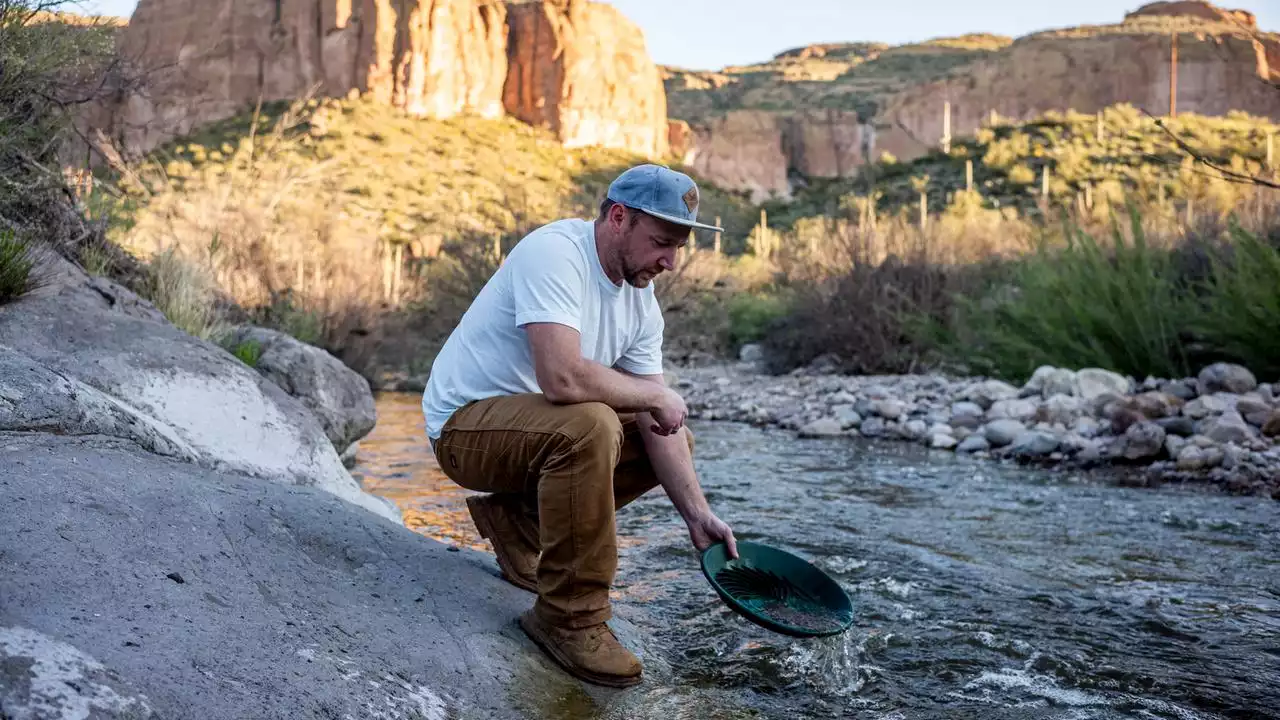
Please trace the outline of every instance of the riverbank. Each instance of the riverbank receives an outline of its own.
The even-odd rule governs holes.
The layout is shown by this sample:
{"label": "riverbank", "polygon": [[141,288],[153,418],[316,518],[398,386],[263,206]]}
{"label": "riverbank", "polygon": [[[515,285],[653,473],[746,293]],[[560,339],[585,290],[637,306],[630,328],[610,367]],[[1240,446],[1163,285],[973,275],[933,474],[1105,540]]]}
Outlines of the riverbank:
{"label": "riverbank", "polygon": [[[686,399],[693,419],[734,421],[791,431],[798,437],[866,437],[918,443],[935,449],[999,461],[1065,468],[1111,468],[1122,470],[1126,480],[1142,484],[1197,482],[1215,484],[1230,492],[1280,497],[1280,389],[1260,382],[1244,367],[1222,364],[1206,367],[1196,378],[1135,380],[1105,370],[1041,368],[1022,388],[997,380],[930,375],[840,376],[819,362],[785,375],[766,375],[752,361],[678,368],[670,379]],[[743,356],[753,360],[750,348]]]}

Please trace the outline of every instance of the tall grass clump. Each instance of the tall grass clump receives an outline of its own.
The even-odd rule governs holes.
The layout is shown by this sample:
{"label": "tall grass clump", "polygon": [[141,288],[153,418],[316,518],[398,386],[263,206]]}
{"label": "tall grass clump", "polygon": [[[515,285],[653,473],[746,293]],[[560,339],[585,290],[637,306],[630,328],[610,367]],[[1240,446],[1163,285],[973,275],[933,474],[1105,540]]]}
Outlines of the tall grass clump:
{"label": "tall grass clump", "polygon": [[227,328],[217,308],[216,282],[207,268],[182,256],[176,248],[168,248],[154,255],[150,260],[144,293],[172,324],[191,335],[207,340],[217,341]]}
{"label": "tall grass clump", "polygon": [[1133,212],[1128,233],[1116,222],[1106,245],[1069,223],[1063,229],[1063,245],[1044,240],[1034,252],[1011,262],[1006,279],[976,294],[958,298],[950,328],[939,336],[941,352],[970,371],[1016,380],[1026,379],[1038,366],[1099,367],[1134,376],[1184,377],[1189,371],[1184,332],[1194,307],[1169,251],[1150,247],[1137,214]]}
{"label": "tall grass clump", "polygon": [[1212,257],[1212,267],[1208,278],[1198,289],[1199,305],[1194,325],[1198,341],[1194,349],[1211,357],[1205,359],[1227,359],[1243,364],[1262,377],[1280,379],[1280,246],[1267,243],[1257,235],[1234,225],[1230,231],[1230,242]]}
{"label": "tall grass clump", "polygon": [[0,231],[0,305],[14,301],[32,289],[34,284],[34,261],[28,247],[27,243],[17,237],[11,230]]}

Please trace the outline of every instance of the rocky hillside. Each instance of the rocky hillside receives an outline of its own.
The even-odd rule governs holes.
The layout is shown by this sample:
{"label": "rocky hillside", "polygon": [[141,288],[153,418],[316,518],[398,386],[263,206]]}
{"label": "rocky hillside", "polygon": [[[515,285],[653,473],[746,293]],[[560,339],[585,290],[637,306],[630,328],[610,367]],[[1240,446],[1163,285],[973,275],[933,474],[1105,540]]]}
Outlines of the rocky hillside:
{"label": "rocky hillside", "polygon": [[965,137],[987,124],[993,112],[1006,120],[1028,120],[1049,111],[1091,112],[1126,103],[1159,116],[1168,113],[1172,43],[1177,38],[1177,111],[1219,116],[1235,110],[1280,120],[1280,35],[1260,31],[1249,12],[1222,10],[1201,1],[1153,3],[1128,14],[1120,24],[1045,31],[1014,40],[983,34],[899,47],[870,43],[813,46],[786,52],[763,64],[711,72],[664,70],[672,117],[673,150],[688,164],[729,188],[749,190],[755,199],[788,199],[797,179],[851,177],[860,166],[887,153],[907,161],[938,147],[947,129],[944,104],[950,102],[950,136]]}
{"label": "rocky hillside", "polygon": [[666,102],[658,72],[646,52],[641,31],[610,6],[578,0],[503,2],[496,0],[425,0],[355,3],[345,0],[294,2],[270,1],[193,3],[188,0],[141,0],[118,44],[121,53],[145,83],[138,91],[126,93],[112,107],[100,108],[89,121],[129,150],[145,152],[170,139],[252,107],[258,101],[290,100],[314,90],[325,96],[361,95],[421,117],[446,118],[465,115],[494,118],[507,114],[550,129],[568,146],[597,145],[658,157],[666,154]]}

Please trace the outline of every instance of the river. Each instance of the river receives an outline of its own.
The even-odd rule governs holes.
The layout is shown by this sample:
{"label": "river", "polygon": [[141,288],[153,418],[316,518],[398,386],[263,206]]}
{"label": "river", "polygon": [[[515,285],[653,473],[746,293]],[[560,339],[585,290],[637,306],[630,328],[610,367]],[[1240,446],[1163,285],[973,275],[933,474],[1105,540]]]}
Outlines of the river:
{"label": "river", "polygon": [[[1195,488],[1125,489],[1099,478],[1000,465],[906,444],[840,439],[798,441],[780,432],[722,423],[692,423],[698,439],[696,464],[711,504],[741,538],[773,544],[800,554],[834,575],[850,593],[857,615],[852,629],[835,639],[798,641],[765,631],[736,616],[720,602],[701,574],[683,526],[662,491],[654,491],[619,514],[620,568],[614,595],[620,612],[660,655],[656,670],[624,706],[595,704],[588,694],[538,706],[545,718],[874,718],[885,720],[928,718],[1280,718],[1280,503],[1268,499],[1233,497]],[[442,476],[423,438],[417,394],[381,394],[378,427],[363,443],[355,473],[367,489],[397,501],[411,528],[442,541],[486,549],[467,518],[462,491]]]}

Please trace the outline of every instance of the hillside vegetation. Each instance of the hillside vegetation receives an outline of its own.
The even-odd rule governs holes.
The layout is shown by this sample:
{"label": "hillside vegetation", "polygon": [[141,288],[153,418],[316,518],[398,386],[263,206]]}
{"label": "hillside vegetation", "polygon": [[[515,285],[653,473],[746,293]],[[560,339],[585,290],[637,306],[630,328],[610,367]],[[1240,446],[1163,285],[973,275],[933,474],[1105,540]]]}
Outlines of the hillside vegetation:
{"label": "hillside vegetation", "polygon": [[[111,238],[135,254],[186,278],[178,284],[207,286],[208,293],[176,294],[170,317],[192,318],[188,331],[215,338],[219,319],[186,307],[212,305],[214,295],[258,322],[278,327],[331,350],[364,371],[381,362],[424,363],[507,250],[539,224],[566,217],[593,218],[608,185],[619,172],[643,159],[615,151],[565,148],[548,133],[511,119],[425,120],[364,100],[314,100],[272,107],[210,126],[158,150],[137,167],[119,165],[99,182],[98,205],[113,215]],[[741,199],[704,184],[702,216],[721,217],[729,231],[745,235],[754,221],[753,210]],[[209,279],[203,283],[190,273],[194,265]]]}
{"label": "hillside vegetation", "polygon": [[[1050,112],[1028,123],[987,126],[968,139],[954,141],[948,153],[939,149],[907,163],[890,159],[865,166],[857,179],[816,181],[797,193],[793,203],[771,205],[771,215],[781,224],[790,226],[797,218],[819,215],[839,215],[871,198],[880,213],[916,212],[922,190],[927,196],[927,207],[936,214],[960,202],[968,209],[1008,210],[1020,215],[1059,215],[1063,210],[1088,217],[1105,218],[1109,211],[1131,201],[1156,214],[1178,212],[1221,217],[1240,207],[1251,186],[1224,180],[1218,173],[1191,158],[1179,142],[1215,164],[1241,174],[1261,177],[1280,166],[1280,124],[1238,113],[1222,118],[1186,114],[1158,121],[1129,106],[1115,106],[1095,115]],[[1273,142],[1271,168],[1267,168],[1268,142]],[[970,194],[966,170],[971,164],[973,185]]]}
{"label": "hillside vegetation", "polygon": [[969,35],[895,47],[880,43],[858,43],[818,45],[787,51],[765,63],[729,67],[717,72],[691,71],[674,68],[664,68],[670,116],[696,124],[715,113],[741,109],[787,112],[798,109],[831,108],[857,111],[861,117],[874,117],[886,96],[911,85],[932,81],[1008,45],[1012,39],[993,35]]}

